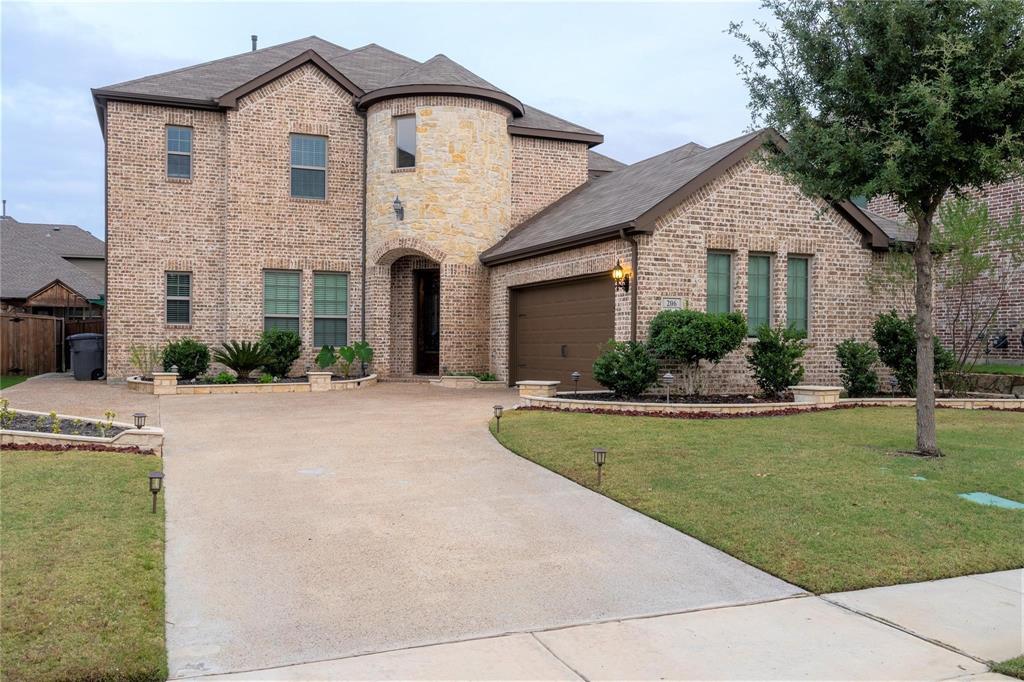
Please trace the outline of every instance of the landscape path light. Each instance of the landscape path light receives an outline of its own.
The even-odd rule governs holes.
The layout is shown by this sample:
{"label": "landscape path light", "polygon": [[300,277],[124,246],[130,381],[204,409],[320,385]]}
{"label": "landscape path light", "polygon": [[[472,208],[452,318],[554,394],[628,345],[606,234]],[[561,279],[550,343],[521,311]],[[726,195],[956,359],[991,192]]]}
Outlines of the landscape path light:
{"label": "landscape path light", "polygon": [[662,380],[665,385],[666,389],[666,403],[670,403],[670,396],[671,386],[673,385],[675,378],[670,372],[667,372],[663,375]]}
{"label": "landscape path light", "polygon": [[164,477],[164,473],[159,471],[149,472],[149,488],[152,495],[152,513],[156,513],[157,507],[157,497],[162,487],[162,481]]}
{"label": "landscape path light", "polygon": [[574,398],[578,398],[578,385],[581,375],[579,371],[572,371],[571,377],[574,383]]}
{"label": "landscape path light", "polygon": [[500,405],[494,405],[493,409],[496,420],[496,432],[500,433],[500,420],[502,416],[503,410],[503,406],[499,404]]}
{"label": "landscape path light", "polygon": [[607,449],[598,447],[592,449],[595,464],[597,468],[597,485],[600,486],[602,479],[602,468],[605,462],[607,453]]}
{"label": "landscape path light", "polygon": [[141,412],[138,412],[133,414],[136,429],[141,429],[145,426],[147,415]]}

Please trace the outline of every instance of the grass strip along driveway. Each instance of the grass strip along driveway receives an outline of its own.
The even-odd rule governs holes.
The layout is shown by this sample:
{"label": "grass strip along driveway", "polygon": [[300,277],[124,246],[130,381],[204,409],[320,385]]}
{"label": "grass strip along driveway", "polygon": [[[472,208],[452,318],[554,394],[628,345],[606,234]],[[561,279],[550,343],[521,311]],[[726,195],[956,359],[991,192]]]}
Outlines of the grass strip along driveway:
{"label": "grass strip along driveway", "polygon": [[163,548],[164,544],[162,494],[157,514],[151,514],[147,474],[162,467],[158,457],[106,452],[59,452],[5,451],[0,454],[0,492],[2,496],[2,583],[0,664],[5,679],[166,680],[164,629]]}
{"label": "grass strip along driveway", "polygon": [[945,458],[930,460],[896,454],[914,446],[914,412],[907,408],[859,408],[781,417],[695,420],[516,410],[505,413],[498,438],[509,449],[584,486],[597,487],[592,447],[608,448],[601,493],[816,594],[1024,567],[1024,511],[980,505],[957,497],[958,493],[985,492],[1019,501],[1024,490],[1024,415],[1015,412],[938,410],[938,436]]}

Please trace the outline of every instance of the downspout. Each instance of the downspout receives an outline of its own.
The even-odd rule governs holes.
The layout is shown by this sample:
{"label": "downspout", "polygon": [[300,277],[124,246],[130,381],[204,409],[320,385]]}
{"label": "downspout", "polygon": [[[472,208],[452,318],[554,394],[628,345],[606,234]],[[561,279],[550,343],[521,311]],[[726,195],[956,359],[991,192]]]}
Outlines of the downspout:
{"label": "downspout", "polygon": [[631,245],[631,256],[632,282],[630,289],[630,302],[631,306],[630,317],[630,341],[635,342],[637,339],[637,311],[638,289],[638,244],[634,236],[627,234],[625,228],[620,228],[620,237]]}
{"label": "downspout", "polygon": [[[109,271],[109,154],[108,128],[109,124],[108,103],[104,100],[103,109],[102,133],[104,150],[104,271],[103,294],[103,326],[104,340],[103,375],[106,383],[110,383],[110,377],[108,373],[110,348],[109,337],[108,312],[110,299],[109,294],[110,282]],[[62,366],[64,355],[64,345],[67,339],[62,339],[61,348]],[[66,328],[61,330],[66,334]]]}
{"label": "downspout", "polygon": [[[367,185],[368,175],[367,166],[368,124],[366,112],[362,112],[364,123],[363,148],[362,209],[362,236],[361,259],[361,333],[360,337],[362,342],[366,342],[367,336],[366,320],[367,318],[366,311],[367,293],[366,295],[367,269]],[[365,366],[362,371],[365,375]]]}

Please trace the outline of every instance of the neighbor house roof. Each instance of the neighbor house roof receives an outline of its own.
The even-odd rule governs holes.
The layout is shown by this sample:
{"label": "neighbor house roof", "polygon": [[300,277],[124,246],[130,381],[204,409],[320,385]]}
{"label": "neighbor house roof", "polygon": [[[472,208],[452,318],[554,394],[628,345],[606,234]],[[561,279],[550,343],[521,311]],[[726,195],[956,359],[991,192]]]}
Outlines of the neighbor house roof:
{"label": "neighbor house roof", "polygon": [[[652,232],[656,220],[740,161],[768,143],[782,149],[787,143],[776,131],[766,129],[747,134],[709,148],[692,142],[587,182],[511,230],[503,239],[482,254],[480,260],[488,266],[612,238],[625,232]],[[889,237],[852,203],[841,202],[833,205],[869,237],[873,247],[889,246]]]}
{"label": "neighbor house roof", "polygon": [[385,97],[407,94],[467,94],[502,102],[513,111],[515,118],[509,127],[511,134],[583,141],[591,145],[598,144],[604,139],[599,133],[523,104],[515,97],[468,70],[441,53],[423,63],[374,44],[350,50],[315,36],[310,37],[205,63],[95,89],[93,93],[99,112],[107,99],[161,103],[197,108],[220,109],[234,107],[239,96],[309,61],[316,63],[360,99],[360,106],[366,106]]}
{"label": "neighbor house roof", "polygon": [[618,170],[628,165],[600,153],[588,149],[588,170],[593,172],[606,173]]}
{"label": "neighbor house roof", "polygon": [[24,299],[58,279],[86,299],[95,300],[103,295],[103,284],[85,271],[69,262],[66,258],[105,258],[105,244],[88,232],[74,225],[65,225],[22,223],[6,215],[0,221],[0,299]]}

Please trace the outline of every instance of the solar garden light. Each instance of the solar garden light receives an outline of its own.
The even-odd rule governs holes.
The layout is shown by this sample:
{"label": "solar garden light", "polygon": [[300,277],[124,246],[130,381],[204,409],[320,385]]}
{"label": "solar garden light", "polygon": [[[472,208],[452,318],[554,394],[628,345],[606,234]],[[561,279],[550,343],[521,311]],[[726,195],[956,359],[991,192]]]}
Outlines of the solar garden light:
{"label": "solar garden light", "polygon": [[593,448],[594,463],[597,467],[597,485],[600,486],[602,478],[602,468],[606,459],[607,450],[604,448]]}
{"label": "solar garden light", "polygon": [[170,368],[170,372],[175,374],[179,374],[179,369],[177,365],[172,365]]}
{"label": "solar garden light", "polygon": [[571,377],[574,383],[574,398],[578,396],[578,385],[581,375],[579,371],[572,371]]}
{"label": "solar garden light", "polygon": [[494,405],[493,409],[496,420],[496,432],[500,432],[500,420],[502,416],[503,410],[503,406],[499,404],[500,405]]}
{"label": "solar garden light", "polygon": [[156,513],[157,507],[157,497],[162,487],[162,480],[165,476],[161,471],[149,472],[149,488],[152,495],[152,513]]}
{"label": "solar garden light", "polygon": [[666,403],[670,403],[670,393],[671,387],[674,382],[675,377],[669,372],[667,372],[663,375],[662,380],[666,387]]}
{"label": "solar garden light", "polygon": [[136,429],[142,429],[145,425],[147,416],[145,413],[138,412],[133,414]]}
{"label": "solar garden light", "polygon": [[889,377],[890,392],[893,396],[898,385],[898,381],[896,377]]}

